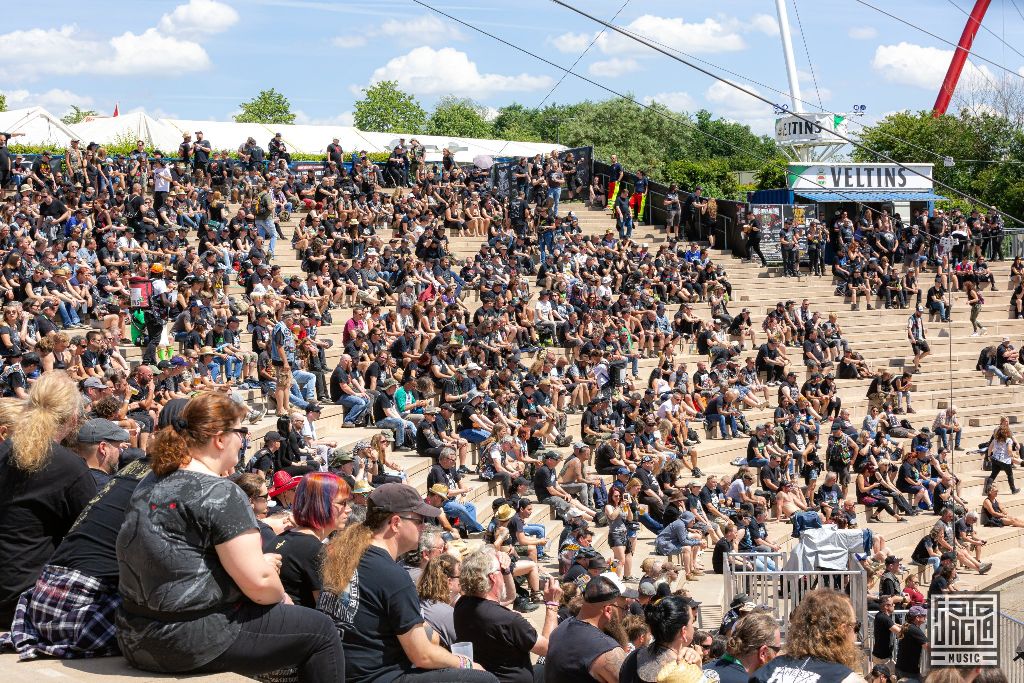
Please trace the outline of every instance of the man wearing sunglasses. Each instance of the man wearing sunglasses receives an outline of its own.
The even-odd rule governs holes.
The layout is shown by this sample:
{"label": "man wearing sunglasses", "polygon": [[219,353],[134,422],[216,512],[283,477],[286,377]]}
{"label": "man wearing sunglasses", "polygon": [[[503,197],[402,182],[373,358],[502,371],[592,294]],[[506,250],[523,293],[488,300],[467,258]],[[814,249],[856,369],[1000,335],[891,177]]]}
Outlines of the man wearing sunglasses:
{"label": "man wearing sunglasses", "polygon": [[104,486],[118,469],[120,453],[128,445],[129,433],[110,420],[98,418],[87,420],[80,430],[75,450],[88,466],[98,488]]}

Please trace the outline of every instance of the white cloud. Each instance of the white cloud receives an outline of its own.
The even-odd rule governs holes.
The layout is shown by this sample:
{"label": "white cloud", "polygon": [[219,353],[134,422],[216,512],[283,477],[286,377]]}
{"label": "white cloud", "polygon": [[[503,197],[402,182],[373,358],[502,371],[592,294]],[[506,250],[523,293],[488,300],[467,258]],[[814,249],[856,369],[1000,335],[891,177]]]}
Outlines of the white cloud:
{"label": "white cloud", "polygon": [[90,97],[77,94],[68,90],[55,88],[44,92],[31,92],[25,89],[5,91],[8,107],[12,109],[39,106],[57,115],[62,115],[68,110],[72,104],[88,109],[95,101]]}
{"label": "white cloud", "polygon": [[354,113],[350,111],[343,112],[333,117],[317,117],[311,116],[300,110],[295,110],[295,123],[302,125],[337,125],[349,127],[354,126]]}
{"label": "white cloud", "polygon": [[334,46],[344,49],[350,49],[362,47],[366,45],[368,41],[366,37],[362,35],[355,35],[335,37],[332,41]]}
{"label": "white cloud", "polygon": [[695,100],[689,93],[681,91],[676,91],[672,92],[664,92],[642,98],[645,105],[650,105],[655,102],[659,103],[671,110],[675,112],[690,112],[694,111],[698,108]]}
{"label": "white cloud", "polygon": [[561,52],[570,53],[579,53],[588,47],[596,34],[574,33],[569,32],[558,36],[548,38],[548,42]]}
{"label": "white cloud", "polygon": [[389,19],[376,28],[372,28],[360,34],[345,35],[334,38],[332,42],[335,46],[344,49],[358,48],[367,44],[370,38],[395,39],[419,45],[436,45],[464,39],[463,34],[454,26],[430,14],[406,19]]}
{"label": "white cloud", "polygon": [[861,26],[859,27],[851,27],[848,31],[848,36],[853,39],[858,40],[869,40],[874,38],[879,34],[876,28],[869,26]]}
{"label": "white cloud", "polygon": [[624,59],[616,58],[612,58],[607,60],[599,61],[593,63],[589,66],[588,71],[591,75],[600,77],[611,78],[616,78],[639,70],[640,66],[638,62],[634,59],[628,58]]}
{"label": "white cloud", "polygon": [[194,37],[198,35],[211,35],[223,32],[239,21],[239,13],[232,6],[213,0],[191,0],[186,4],[177,6],[171,13],[163,15],[157,27],[160,32],[169,35],[178,35],[184,37]]}
{"label": "white cloud", "polygon": [[710,104],[711,111],[724,118],[748,125],[757,134],[770,134],[774,129],[774,113],[772,107],[743,92],[759,94],[758,89],[742,84],[737,84],[743,90],[738,90],[727,83],[720,81],[716,81],[705,91],[705,98]]}
{"label": "white cloud", "polygon": [[437,49],[422,45],[403,55],[393,58],[373,72],[370,79],[370,85],[385,80],[396,80],[399,88],[423,96],[451,94],[473,98],[484,98],[497,92],[531,91],[549,87],[553,81],[549,76],[534,76],[525,73],[511,76],[491,73],[481,73],[475,62],[471,61],[466,53],[449,47]]}
{"label": "white cloud", "polygon": [[[940,88],[954,51],[908,43],[904,41],[894,45],[879,45],[876,49],[871,67],[886,80],[892,83],[917,87],[929,90],[935,90]],[[985,66],[977,67],[969,61],[965,66],[963,78],[993,79],[992,72]]]}
{"label": "white cloud", "polygon": [[[818,87],[815,91],[815,78],[809,71],[798,69],[797,74],[799,82],[802,87],[802,98],[809,107],[811,102],[816,104],[819,98],[824,102],[830,100],[832,96],[831,90],[823,86],[821,80],[818,78]],[[782,95],[779,96],[788,100],[789,98]]]}
{"label": "white cloud", "polygon": [[[622,28],[641,37],[656,41],[671,48],[691,53],[718,53],[744,50],[747,46],[740,32],[747,25],[734,18],[707,18],[698,23],[688,23],[681,17],[663,17],[647,14],[638,17]],[[631,38],[615,32],[606,32],[598,37],[595,46],[604,54],[622,58],[626,56],[652,56],[653,52]],[[548,40],[560,51],[571,53],[582,51],[597,34],[584,34],[566,33]],[[758,24],[758,30],[763,30],[765,23],[762,19]]]}
{"label": "white cloud", "polygon": [[140,34],[126,32],[103,41],[84,38],[76,25],[68,25],[60,28],[19,30],[0,35],[0,79],[11,81],[31,80],[46,75],[98,74],[103,75],[161,74],[170,76],[210,68],[210,59],[200,43],[162,35],[153,27]]}
{"label": "white cloud", "polygon": [[776,19],[770,15],[766,14],[755,14],[748,22],[750,28],[754,30],[769,36],[777,36],[780,32],[780,28]]}

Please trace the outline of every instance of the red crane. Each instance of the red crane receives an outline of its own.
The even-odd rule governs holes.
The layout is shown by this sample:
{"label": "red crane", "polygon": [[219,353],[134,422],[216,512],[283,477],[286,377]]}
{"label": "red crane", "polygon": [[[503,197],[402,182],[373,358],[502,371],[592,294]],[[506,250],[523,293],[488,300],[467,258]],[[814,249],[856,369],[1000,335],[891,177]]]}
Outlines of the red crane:
{"label": "red crane", "polygon": [[974,40],[991,0],[977,0],[965,26],[957,48],[954,52],[949,67],[933,108],[933,116],[938,117],[945,113],[957,84]]}

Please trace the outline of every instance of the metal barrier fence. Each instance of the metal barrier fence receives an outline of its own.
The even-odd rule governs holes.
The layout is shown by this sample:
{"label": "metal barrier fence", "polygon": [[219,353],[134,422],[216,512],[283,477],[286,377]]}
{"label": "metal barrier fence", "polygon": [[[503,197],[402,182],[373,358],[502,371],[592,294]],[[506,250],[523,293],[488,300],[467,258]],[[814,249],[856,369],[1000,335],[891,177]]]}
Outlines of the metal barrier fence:
{"label": "metal barrier fence", "polygon": [[1024,683],[1024,662],[1015,662],[1018,646],[1024,639],[1024,622],[1008,615],[1004,612],[1000,612],[999,619],[999,667],[1005,675],[1009,683]]}
{"label": "metal barrier fence", "polygon": [[751,601],[772,608],[784,634],[791,613],[799,603],[805,593],[822,588],[829,588],[846,594],[851,600],[856,616],[866,626],[862,628],[861,639],[865,638],[867,619],[867,597],[866,574],[861,568],[844,570],[783,570],[787,554],[783,551],[771,552],[728,553],[724,563],[725,605],[729,604],[738,593],[746,593]]}

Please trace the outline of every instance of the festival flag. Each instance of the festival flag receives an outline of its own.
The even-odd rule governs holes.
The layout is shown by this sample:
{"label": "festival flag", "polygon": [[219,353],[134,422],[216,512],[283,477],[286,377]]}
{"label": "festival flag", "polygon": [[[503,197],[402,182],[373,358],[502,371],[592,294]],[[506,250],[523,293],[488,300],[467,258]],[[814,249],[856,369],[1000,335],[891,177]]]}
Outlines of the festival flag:
{"label": "festival flag", "polygon": [[115,103],[115,105],[112,116],[116,118],[119,114],[118,103]]}

